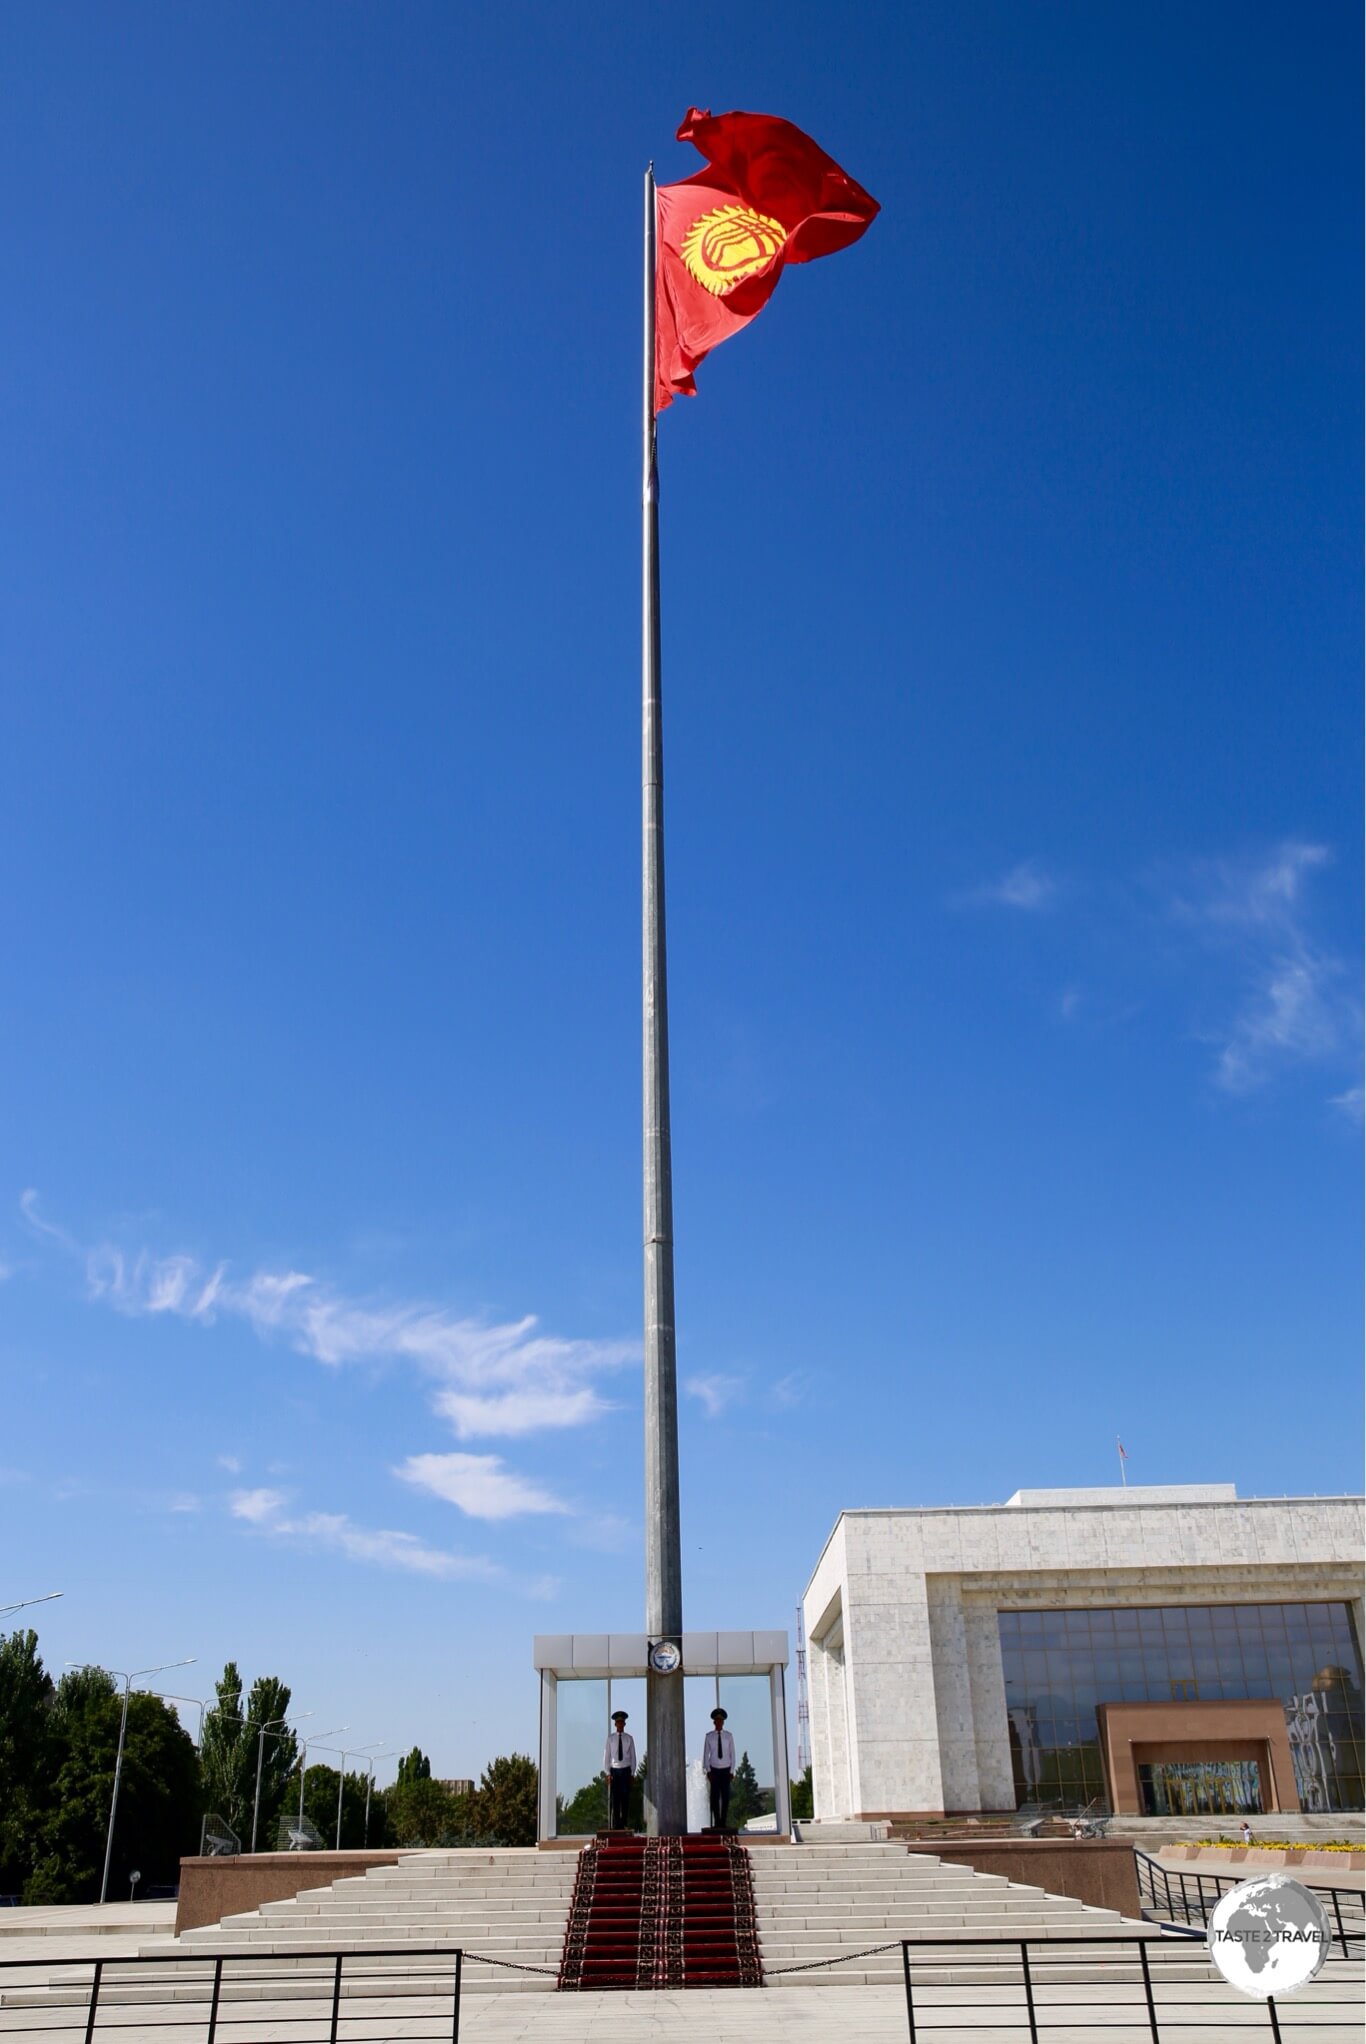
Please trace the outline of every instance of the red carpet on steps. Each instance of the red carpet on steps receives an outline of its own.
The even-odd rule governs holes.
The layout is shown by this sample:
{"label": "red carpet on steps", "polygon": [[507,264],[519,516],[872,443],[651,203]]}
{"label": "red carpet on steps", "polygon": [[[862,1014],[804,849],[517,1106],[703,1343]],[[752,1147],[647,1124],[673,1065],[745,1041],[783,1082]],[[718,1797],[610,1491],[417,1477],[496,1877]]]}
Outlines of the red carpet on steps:
{"label": "red carpet on steps", "polygon": [[558,1983],[561,1990],[644,1989],[702,1987],[760,1987],[762,1982],[748,1851],[732,1838],[708,1835],[658,1839],[608,1835],[581,1850]]}

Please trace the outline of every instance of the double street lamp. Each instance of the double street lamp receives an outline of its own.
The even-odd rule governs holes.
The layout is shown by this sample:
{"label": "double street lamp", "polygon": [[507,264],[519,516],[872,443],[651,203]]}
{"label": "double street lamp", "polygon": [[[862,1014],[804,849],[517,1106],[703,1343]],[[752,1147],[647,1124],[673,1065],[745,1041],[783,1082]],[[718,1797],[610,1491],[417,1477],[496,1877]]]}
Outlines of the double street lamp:
{"label": "double street lamp", "polygon": [[[120,1677],[125,1685],[116,1758],[100,1898],[101,1905],[106,1902],[124,1753],[132,1682],[150,1674],[196,1664],[196,1656],[178,1662],[127,1673],[113,1669],[101,1671]],[[68,1667],[89,1667],[95,1664],[67,1663]]]}
{"label": "double street lamp", "polygon": [[301,1743],[300,1754],[300,1778],[298,1819],[301,1832],[304,1820],[304,1801],[306,1766],[306,1761],[310,1743],[322,1750],[336,1750],[321,1745],[321,1741],[349,1730],[349,1726],[345,1725],[325,1732]]}
{"label": "double street lamp", "polygon": [[258,1758],[256,1774],[250,1851],[255,1854],[257,1847],[257,1839],[263,1763],[264,1742],[267,1735],[282,1736],[280,1729],[311,1717],[317,1713],[309,1711],[292,1721],[287,1717],[269,1721],[261,1726],[258,1737]]}
{"label": "double street lamp", "polygon": [[[371,1755],[376,1747],[382,1746],[382,1740],[376,1740],[360,1748],[352,1749],[320,1748],[323,1750],[335,1752],[339,1758],[339,1775],[336,1826],[336,1849],[340,1851],[343,1809],[343,1799],[345,1776],[345,1760],[349,1757],[361,1757]],[[302,1808],[302,1786],[301,1788],[301,1810]]]}
{"label": "double street lamp", "polygon": [[363,1828],[363,1846],[368,1846],[368,1828],[372,1793],[375,1783],[375,1770],[379,1760],[394,1756],[397,1749],[390,1750],[372,1757],[367,1777],[366,1801]]}
{"label": "double street lamp", "polygon": [[[382,1746],[382,1738],[357,1749],[348,1749],[341,1754],[341,1766],[339,1772],[339,1781],[337,1814],[336,1849],[341,1849],[342,1804],[345,1776],[345,1758],[350,1757],[367,1757],[374,1753],[375,1748]],[[367,1820],[369,1795],[367,1790]]]}

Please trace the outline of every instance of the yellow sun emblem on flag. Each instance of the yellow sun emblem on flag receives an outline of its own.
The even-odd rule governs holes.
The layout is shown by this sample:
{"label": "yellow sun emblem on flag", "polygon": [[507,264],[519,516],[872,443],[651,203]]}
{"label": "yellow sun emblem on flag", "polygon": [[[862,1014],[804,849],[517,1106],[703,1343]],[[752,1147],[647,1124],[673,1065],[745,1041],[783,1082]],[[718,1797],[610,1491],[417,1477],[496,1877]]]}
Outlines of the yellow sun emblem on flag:
{"label": "yellow sun emblem on flag", "polygon": [[783,247],[788,232],[780,222],[748,206],[737,204],[715,208],[701,215],[686,230],[680,242],[680,255],[690,275],[707,291],[720,297],[767,266]]}

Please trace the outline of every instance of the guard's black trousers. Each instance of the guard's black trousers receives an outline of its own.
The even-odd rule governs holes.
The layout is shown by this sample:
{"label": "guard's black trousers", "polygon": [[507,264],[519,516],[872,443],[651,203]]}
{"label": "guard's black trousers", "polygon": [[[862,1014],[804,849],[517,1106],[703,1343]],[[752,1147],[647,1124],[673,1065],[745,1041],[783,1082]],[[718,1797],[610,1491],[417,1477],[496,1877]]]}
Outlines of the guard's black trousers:
{"label": "guard's black trousers", "polygon": [[628,1823],[630,1798],[633,1775],[630,1767],[616,1768],[609,1769],[609,1824],[612,1829],[626,1828]]}
{"label": "guard's black trousers", "polygon": [[726,1830],[733,1772],[727,1768],[712,1768],[709,1773],[711,1824],[713,1829]]}

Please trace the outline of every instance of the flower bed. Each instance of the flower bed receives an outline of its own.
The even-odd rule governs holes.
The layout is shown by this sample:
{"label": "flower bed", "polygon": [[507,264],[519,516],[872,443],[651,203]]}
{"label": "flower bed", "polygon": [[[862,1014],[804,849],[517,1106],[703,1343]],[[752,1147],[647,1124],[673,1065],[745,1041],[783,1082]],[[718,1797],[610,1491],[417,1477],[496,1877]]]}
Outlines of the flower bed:
{"label": "flower bed", "polygon": [[[1274,1838],[1254,1837],[1252,1844],[1254,1848],[1267,1850],[1362,1853],[1366,1848],[1366,1842],[1326,1840],[1300,1841],[1279,1840]],[[1241,1839],[1221,1838],[1196,1841],[1194,1846],[1199,1850],[1224,1849],[1245,1850]]]}
{"label": "flower bed", "polygon": [[1251,1870],[1261,1867],[1294,1867],[1366,1869],[1366,1844],[1343,1841],[1308,1842],[1255,1838],[1249,1847],[1237,1841],[1221,1838],[1163,1847],[1163,1856],[1192,1860],[1215,1854],[1226,1856],[1231,1866]]}

